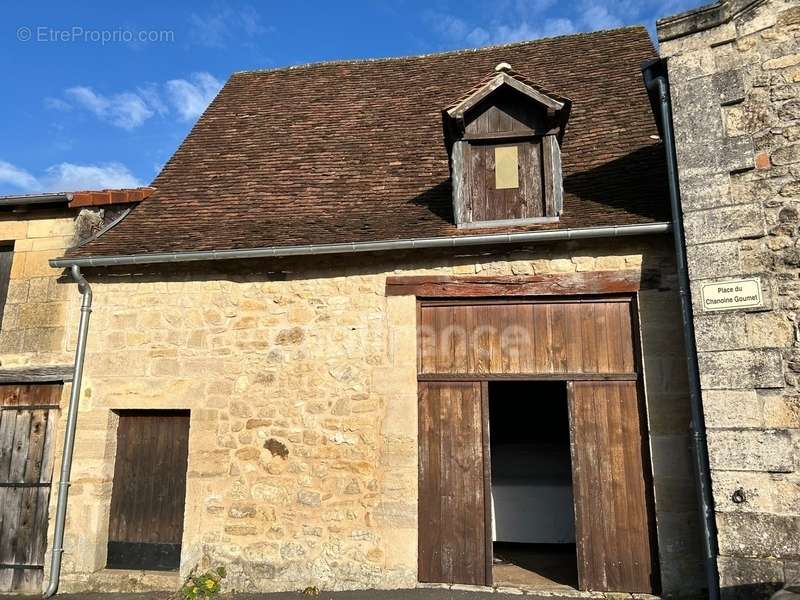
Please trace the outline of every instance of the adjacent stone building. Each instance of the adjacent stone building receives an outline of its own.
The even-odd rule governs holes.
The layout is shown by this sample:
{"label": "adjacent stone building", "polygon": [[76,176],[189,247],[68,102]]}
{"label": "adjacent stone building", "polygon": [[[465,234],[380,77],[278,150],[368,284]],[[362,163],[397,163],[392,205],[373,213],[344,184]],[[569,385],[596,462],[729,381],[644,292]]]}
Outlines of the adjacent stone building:
{"label": "adjacent stone building", "polygon": [[[800,7],[797,2],[773,0],[759,2],[727,0],[658,22],[661,55],[667,58],[696,329],[718,533],[720,579],[725,597],[761,597],[782,581],[799,579],[800,555],[800,268]],[[704,287],[721,282],[759,280],[764,301],[758,307],[719,311],[703,301]]]}

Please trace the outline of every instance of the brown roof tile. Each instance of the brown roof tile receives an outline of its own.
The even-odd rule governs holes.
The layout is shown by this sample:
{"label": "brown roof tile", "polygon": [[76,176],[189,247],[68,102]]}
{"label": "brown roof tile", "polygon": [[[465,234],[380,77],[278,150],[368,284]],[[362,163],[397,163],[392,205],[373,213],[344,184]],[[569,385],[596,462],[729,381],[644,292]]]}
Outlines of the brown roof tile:
{"label": "brown roof tile", "polygon": [[292,68],[234,74],[156,179],[156,192],[104,235],[71,252],[74,257],[193,250],[214,250],[482,234],[490,230],[458,230],[453,223],[448,163],[442,131],[441,112],[501,62],[507,62],[544,88],[572,100],[572,111],[563,144],[564,211],[557,228],[655,222],[668,219],[662,146],[651,138],[657,132],[640,74],[640,62],[656,56],[645,28],[636,27],[474,50],[395,59],[325,63]]}

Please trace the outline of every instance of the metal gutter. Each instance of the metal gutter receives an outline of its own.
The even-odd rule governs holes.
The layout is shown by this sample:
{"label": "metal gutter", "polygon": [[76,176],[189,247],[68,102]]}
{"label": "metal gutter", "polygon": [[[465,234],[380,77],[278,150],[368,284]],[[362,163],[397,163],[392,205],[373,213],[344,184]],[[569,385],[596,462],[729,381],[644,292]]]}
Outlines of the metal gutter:
{"label": "metal gutter", "polygon": [[44,594],[44,598],[49,598],[57,592],[59,587],[67,506],[74,446],[86,345],[92,302],[92,289],[81,273],[79,266],[71,266],[71,276],[77,284],[82,297],[80,318],[74,364],[72,385],[68,409],[56,510],[52,553],[48,586]]}
{"label": "metal gutter", "polygon": [[717,560],[718,547],[704,414],[700,383],[690,286],[687,264],[685,236],[677,170],[677,163],[666,64],[661,60],[653,60],[643,64],[642,69],[645,85],[651,97],[656,95],[666,158],[670,200],[683,329],[687,359],[691,421],[692,447],[696,478],[696,490],[704,541],[704,561],[709,600],[720,600],[720,590]]}
{"label": "metal gutter", "polygon": [[5,206],[17,206],[41,204],[62,203],[69,203],[72,199],[72,194],[64,193],[48,193],[46,194],[37,194],[10,196],[0,196],[0,207]]}
{"label": "metal gutter", "polygon": [[94,267],[238,259],[301,256],[307,255],[340,254],[394,250],[465,247],[469,246],[543,242],[663,234],[672,230],[669,221],[643,224],[564,229],[553,229],[524,232],[447,237],[419,238],[396,240],[270,247],[230,250],[190,251],[167,253],[155,253],[71,258],[65,257],[50,260],[50,265],[55,268],[77,267]]}

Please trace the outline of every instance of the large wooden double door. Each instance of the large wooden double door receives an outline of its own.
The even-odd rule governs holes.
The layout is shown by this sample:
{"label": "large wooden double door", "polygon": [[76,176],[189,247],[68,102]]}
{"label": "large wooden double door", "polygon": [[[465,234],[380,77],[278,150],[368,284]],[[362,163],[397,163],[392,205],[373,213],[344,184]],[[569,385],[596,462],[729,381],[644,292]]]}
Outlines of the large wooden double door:
{"label": "large wooden double door", "polygon": [[633,331],[632,297],[590,300],[421,302],[419,309],[419,581],[490,585],[492,560],[488,412],[488,381],[500,379],[555,379],[567,382],[578,575],[580,589],[599,591],[654,592],[658,585],[647,445]]}

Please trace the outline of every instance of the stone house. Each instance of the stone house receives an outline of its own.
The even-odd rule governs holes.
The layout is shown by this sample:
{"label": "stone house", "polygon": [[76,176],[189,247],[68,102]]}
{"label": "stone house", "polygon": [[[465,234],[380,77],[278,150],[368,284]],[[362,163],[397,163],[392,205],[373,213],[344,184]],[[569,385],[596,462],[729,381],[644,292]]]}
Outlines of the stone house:
{"label": "stone house", "polygon": [[[552,591],[632,592],[679,596],[706,588],[692,453],[690,375],[683,335],[661,119],[642,81],[641,64],[657,56],[644,28],[635,27],[489,48],[408,58],[336,62],[234,74],[149,189],[2,199],[0,224],[9,272],[0,342],[0,425],[3,532],[0,542],[0,584],[4,590],[41,590],[55,569],[63,591],[175,589],[192,570],[226,566],[229,590],[261,591],[414,587],[423,584],[464,584]],[[776,504],[794,480],[760,464],[773,453],[734,448],[733,435],[791,453],[791,431],[736,410],[746,433],[732,433],[713,397],[706,408],[715,492],[726,494],[732,464],[748,465],[745,511],[716,496],[722,557],[735,557],[738,543],[721,524],[777,517]],[[704,394],[722,387],[751,411],[742,385],[715,386],[708,369],[722,349],[703,345],[714,333],[698,308],[696,320]],[[742,320],[744,341],[788,330],[771,324],[790,314],[773,303],[768,311],[724,313]],[[55,490],[64,455],[72,459],[66,523],[59,522]],[[684,199],[692,283],[706,254],[693,250],[701,231]],[[738,352],[791,365],[788,333],[780,344]],[[753,386],[759,418],[778,418],[778,395]],[[73,453],[63,453],[69,406],[78,407]],[[675,101],[679,161],[684,158],[681,113]],[[754,182],[761,172],[734,167],[735,177]],[[758,509],[748,489],[769,484]],[[789,177],[773,158],[773,176]]]}
{"label": "stone house", "polygon": [[[797,2],[773,0],[759,2],[727,0],[658,22],[660,50],[668,65],[689,268],[695,312],[695,325],[718,536],[721,587],[746,597],[763,597],[782,581],[800,582],[800,350],[798,329],[800,302],[800,217],[800,7]],[[719,311],[708,305],[707,291],[716,285],[744,281],[755,282],[764,298],[759,306]]]}

